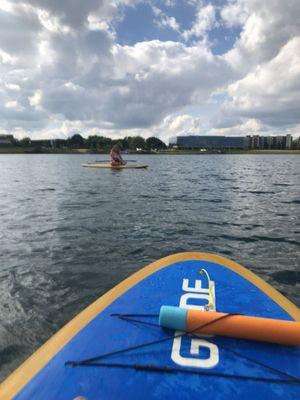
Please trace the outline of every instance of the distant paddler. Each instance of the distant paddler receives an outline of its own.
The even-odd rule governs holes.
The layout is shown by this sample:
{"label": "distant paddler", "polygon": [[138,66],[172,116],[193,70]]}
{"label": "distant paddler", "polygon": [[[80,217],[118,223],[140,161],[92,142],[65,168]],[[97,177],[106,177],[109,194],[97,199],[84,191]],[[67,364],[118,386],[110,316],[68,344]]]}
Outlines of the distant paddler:
{"label": "distant paddler", "polygon": [[110,162],[112,166],[124,165],[127,163],[123,159],[118,145],[114,145],[111,150],[110,153]]}

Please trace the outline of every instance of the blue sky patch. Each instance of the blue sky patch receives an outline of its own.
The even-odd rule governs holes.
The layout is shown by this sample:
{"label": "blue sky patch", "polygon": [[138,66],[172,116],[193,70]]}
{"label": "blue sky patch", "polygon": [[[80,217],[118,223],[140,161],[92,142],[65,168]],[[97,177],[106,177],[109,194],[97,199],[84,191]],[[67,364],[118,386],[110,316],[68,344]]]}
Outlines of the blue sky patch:
{"label": "blue sky patch", "polygon": [[[115,27],[118,43],[122,45],[133,45],[139,42],[154,40],[183,42],[187,45],[192,45],[193,41],[202,39],[192,36],[186,41],[181,34],[190,29],[196,21],[197,5],[188,2],[178,1],[169,3],[161,0],[149,2],[148,1],[139,3],[134,6],[127,7],[123,9],[123,18],[117,23]],[[220,19],[218,9],[216,9],[217,22],[213,29],[207,32],[208,38],[212,45],[211,49],[214,54],[223,54],[232,48],[236,40],[240,34],[241,28],[226,28]],[[175,19],[180,29],[177,30],[161,22],[166,18],[171,18]],[[213,5],[218,6],[221,2],[214,0]],[[208,2],[204,3],[204,7]]]}

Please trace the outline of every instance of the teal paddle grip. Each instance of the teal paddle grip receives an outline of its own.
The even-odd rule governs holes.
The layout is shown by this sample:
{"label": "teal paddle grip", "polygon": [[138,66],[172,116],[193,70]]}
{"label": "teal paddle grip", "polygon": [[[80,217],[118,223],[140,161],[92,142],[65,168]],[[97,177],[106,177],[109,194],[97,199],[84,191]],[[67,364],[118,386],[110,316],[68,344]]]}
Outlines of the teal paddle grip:
{"label": "teal paddle grip", "polygon": [[187,309],[171,306],[166,306],[164,305],[160,307],[159,322],[160,326],[171,329],[183,331],[186,331]]}

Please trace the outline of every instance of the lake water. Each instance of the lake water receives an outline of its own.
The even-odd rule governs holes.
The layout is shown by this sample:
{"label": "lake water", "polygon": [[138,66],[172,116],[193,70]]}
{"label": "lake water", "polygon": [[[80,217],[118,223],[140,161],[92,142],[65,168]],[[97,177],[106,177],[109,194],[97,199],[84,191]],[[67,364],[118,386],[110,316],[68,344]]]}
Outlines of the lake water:
{"label": "lake water", "polygon": [[190,156],[129,156],[149,165],[149,170],[125,170],[121,171],[85,169],[80,166],[81,162],[92,162],[105,156],[81,155],[0,155],[0,381],[57,330],[90,303],[127,276],[151,262],[172,253],[186,251],[203,251],[221,254],[246,266],[270,283],[296,304],[300,305],[300,221],[300,157],[296,155],[212,155]]}

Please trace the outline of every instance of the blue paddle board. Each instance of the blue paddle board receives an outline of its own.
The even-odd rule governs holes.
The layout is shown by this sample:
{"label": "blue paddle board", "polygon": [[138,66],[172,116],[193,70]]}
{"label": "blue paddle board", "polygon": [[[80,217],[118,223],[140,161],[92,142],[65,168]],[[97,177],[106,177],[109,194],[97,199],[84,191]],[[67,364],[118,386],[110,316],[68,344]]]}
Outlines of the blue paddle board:
{"label": "blue paddle board", "polygon": [[[175,254],[154,262],[126,279],[91,305],[57,333],[10,376],[0,387],[0,399],[67,400],[126,399],[214,399],[246,400],[251,399],[300,399],[300,347],[279,345],[218,336],[198,336],[185,334],[160,327],[158,321],[159,311],[162,305],[177,306],[184,308],[205,309],[292,321],[300,321],[300,310],[272,287],[250,271],[238,264],[223,257],[211,254],[194,252]],[[203,268],[206,273],[199,273]]]}

